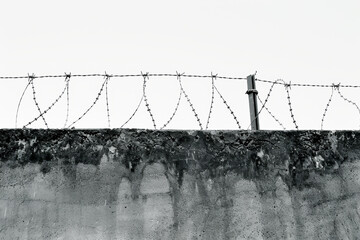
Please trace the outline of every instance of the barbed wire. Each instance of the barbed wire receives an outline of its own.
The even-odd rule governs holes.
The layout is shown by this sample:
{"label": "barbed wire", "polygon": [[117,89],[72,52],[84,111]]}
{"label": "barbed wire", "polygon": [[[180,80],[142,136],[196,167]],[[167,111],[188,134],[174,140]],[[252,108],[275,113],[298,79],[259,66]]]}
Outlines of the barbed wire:
{"label": "barbed wire", "polygon": [[129,118],[124,124],[122,124],[120,128],[123,128],[131,119],[132,121],[132,119],[137,112],[140,107],[144,97],[143,93],[142,96],[135,110]]}
{"label": "barbed wire", "polygon": [[75,124],[85,116],[92,108],[97,102],[99,100],[99,96],[100,97],[103,90],[105,83],[106,85],[107,79],[105,79],[104,82],[103,82],[101,87],[96,98],[89,108],[76,120],[69,125],[68,128],[72,127]]}
{"label": "barbed wire", "polygon": [[[292,83],[291,86],[300,87],[314,87],[327,88],[331,88],[334,86],[331,84],[310,84],[296,83]],[[280,82],[268,80],[260,79],[256,78],[255,80],[261,82],[270,83],[274,84],[272,83],[283,85],[287,85],[287,83],[285,82]],[[360,85],[339,85],[339,87],[348,88],[360,88]]]}
{"label": "barbed wire", "polygon": [[266,98],[265,99],[264,103],[261,103],[262,105],[261,109],[258,112],[256,116],[251,122],[248,127],[247,129],[248,131],[251,126],[256,120],[259,116],[262,111],[265,107],[266,103],[267,103],[270,96],[275,85],[275,84],[279,84],[277,82],[281,80],[277,80],[274,82],[272,82],[272,84],[270,88]]}
{"label": "barbed wire", "polygon": [[196,112],[195,108],[193,106],[192,102],[191,102],[189,97],[186,93],[182,85],[181,79],[182,78],[180,77],[184,75],[184,73],[181,74],[177,72],[177,78],[180,85],[181,91],[182,91],[190,106],[198,123],[201,130],[203,130],[203,128],[201,122],[197,113]]}
{"label": "barbed wire", "polygon": [[15,128],[17,128],[17,125],[18,115],[21,103],[27,89],[30,85],[30,81],[29,80],[24,90],[23,91],[18,103],[16,112],[15,123]]}
{"label": "barbed wire", "polygon": [[283,125],[272,113],[265,105],[260,98],[258,94],[257,97],[259,101],[263,106],[264,108],[270,115],[283,129],[283,130],[287,130],[286,129]]}
{"label": "barbed wire", "polygon": [[296,129],[298,130],[298,126],[295,119],[293,112],[292,105],[290,97],[289,89],[291,89],[291,82],[287,83],[285,83],[285,89],[287,93],[287,98],[290,112],[291,116],[292,119]]}
{"label": "barbed wire", "polygon": [[106,107],[107,113],[108,125],[109,129],[111,127],[110,120],[110,112],[109,108],[108,93],[108,83],[110,79],[111,75],[107,75],[106,73],[105,81],[106,81],[105,85],[106,101]]}
{"label": "barbed wire", "polygon": [[[214,87],[215,89],[214,81],[214,77],[212,77],[211,82],[212,86],[211,101],[209,112],[206,125],[206,131],[208,128],[209,124],[212,111],[214,100]],[[211,75],[213,75],[212,73]]]}
{"label": "barbed wire", "polygon": [[41,117],[44,117],[45,114],[50,111],[55,104],[60,100],[65,92],[65,90],[66,90],[68,86],[68,82],[70,78],[66,77],[65,82],[66,82],[65,85],[64,89],[62,91],[52,104],[43,112],[40,111],[40,114],[32,120],[27,123],[27,124],[22,127],[25,128],[29,126],[36,121]]}
{"label": "barbed wire", "polygon": [[[109,96],[109,91],[108,87],[110,79],[116,78],[133,77],[143,77],[143,93],[139,103],[135,110],[125,123],[120,127],[124,127],[134,116],[137,112],[143,100],[151,118],[154,128],[157,128],[154,116],[151,110],[146,92],[147,82],[150,77],[176,77],[179,83],[180,89],[175,108],[170,117],[160,129],[166,128],[178,111],[182,96],[184,95],[193,112],[201,131],[203,128],[200,118],[189,96],[186,92],[182,84],[181,77],[200,78],[211,78],[211,99],[209,111],[207,118],[205,129],[208,129],[213,111],[215,96],[215,92],[219,95],[221,99],[230,112],[236,122],[237,126],[242,129],[236,115],[216,86],[215,82],[220,79],[239,80],[245,80],[248,78],[238,77],[232,77],[213,75],[203,75],[179,73],[157,73],[123,74],[116,74],[110,75],[105,72],[104,74],[78,74],[48,75],[35,76],[34,74],[25,76],[12,76],[0,77],[0,79],[29,79],[22,93],[17,106],[15,121],[15,128],[18,124],[18,118],[21,104],[25,94],[30,85],[32,89],[33,100],[39,113],[35,118],[24,125],[24,129],[36,121],[41,118],[47,128],[49,128],[45,116],[63,96],[66,91],[66,117],[64,127],[66,127],[69,119],[70,100],[69,85],[70,77],[105,77],[103,82],[96,98],[90,106],[78,119],[71,123],[68,127],[71,127],[83,118],[93,107],[98,101],[105,87],[107,117],[108,127],[111,128],[111,122]],[[285,130],[284,125],[273,114],[266,105],[275,85],[283,85],[286,91],[288,104],[291,118],[296,129],[299,129],[294,115],[293,106],[290,95],[290,91],[292,87],[313,87],[332,88],[332,93],[323,113],[321,123],[321,129],[323,129],[324,121],[331,101],[333,97],[333,91],[336,90],[341,98],[345,101],[355,106],[360,115],[360,108],[356,103],[346,98],[340,91],[340,87],[347,88],[360,88],[358,85],[324,84],[307,84],[286,82],[280,79],[273,81],[255,78],[255,81],[268,83],[272,83],[264,103],[257,94],[257,98],[262,105],[252,122],[258,118],[264,108],[276,122]],[[61,93],[50,105],[45,111],[41,110],[37,97],[37,93],[34,84],[34,79],[45,78],[61,78],[65,76],[65,85]]]}
{"label": "barbed wire", "polygon": [[156,129],[156,125],[155,120],[151,111],[146,95],[146,82],[147,78],[149,81],[149,78],[148,73],[144,74],[142,72],[143,79],[144,77],[143,84],[143,94],[146,107],[148,112],[149,112],[154,128],[155,129]]}
{"label": "barbed wire", "polygon": [[69,113],[69,103],[70,105],[69,100],[69,83],[71,75],[71,72],[70,74],[66,74],[65,72],[66,78],[65,76],[66,86],[67,102],[66,117],[64,125],[64,129],[66,126],[68,121]]}
{"label": "barbed wire", "polygon": [[178,108],[180,104],[181,98],[183,93],[181,88],[180,87],[180,91],[177,103],[174,111],[169,119],[160,129],[161,130],[163,129],[170,123],[177,112]]}
{"label": "barbed wire", "polygon": [[[227,108],[230,112],[230,113],[233,117],[233,118],[235,121],[239,129],[241,129],[240,123],[239,122],[233,111],[229,105],[220,92],[215,85],[214,83],[214,88],[220,97],[223,101],[223,102],[226,106]],[[215,80],[217,77],[217,75],[214,75]]]}
{"label": "barbed wire", "polygon": [[329,107],[330,103],[332,99],[335,85],[333,83],[332,85],[331,91],[332,89],[332,91],[329,99],[325,108],[324,112],[322,116],[321,125],[321,130],[323,130],[323,125],[325,117]]}
{"label": "barbed wire", "polygon": [[340,91],[340,87],[338,87],[336,88],[338,93],[343,100],[353,105],[357,108],[359,115],[360,113],[360,109],[356,103],[348,99],[342,95]]}
{"label": "barbed wire", "polygon": [[30,76],[29,74],[29,81],[31,85],[33,94],[33,99],[38,111],[39,111],[41,117],[45,124],[46,128],[49,128],[44,116],[43,115],[39,105],[36,99],[36,94],[35,87],[33,82],[34,78],[34,75]]}
{"label": "barbed wire", "polygon": [[[177,77],[177,74],[173,73],[148,73],[148,77]],[[96,73],[92,74],[73,74],[70,76],[75,77],[105,77],[108,75],[104,74],[99,74]],[[111,74],[112,78],[116,78],[135,77],[141,77],[144,75],[140,74]],[[213,76],[209,75],[187,74],[183,74],[182,77],[197,78],[210,78]],[[34,78],[63,78],[67,76],[65,75],[41,75],[37,76],[34,76]],[[220,79],[231,80],[246,80],[246,78],[240,77],[219,76],[216,78]],[[27,76],[0,76],[0,79],[26,79],[29,77]]]}

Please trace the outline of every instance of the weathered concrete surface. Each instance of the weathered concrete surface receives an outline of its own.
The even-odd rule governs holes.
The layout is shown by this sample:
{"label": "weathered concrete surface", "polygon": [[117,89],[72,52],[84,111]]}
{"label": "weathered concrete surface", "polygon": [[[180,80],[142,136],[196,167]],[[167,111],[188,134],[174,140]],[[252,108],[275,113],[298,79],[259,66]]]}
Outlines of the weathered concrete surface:
{"label": "weathered concrete surface", "polygon": [[0,239],[360,239],[360,132],[296,131],[275,132],[221,131],[157,131],[135,130],[26,130],[0,130]]}

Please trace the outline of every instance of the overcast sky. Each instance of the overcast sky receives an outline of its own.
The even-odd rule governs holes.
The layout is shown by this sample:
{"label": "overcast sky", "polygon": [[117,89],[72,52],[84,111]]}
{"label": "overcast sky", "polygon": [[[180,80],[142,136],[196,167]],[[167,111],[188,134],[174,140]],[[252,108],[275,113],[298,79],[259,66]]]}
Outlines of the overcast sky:
{"label": "overcast sky", "polygon": [[[23,76],[29,74],[41,75],[70,73],[75,74],[97,73],[122,74],[137,74],[141,72],[160,73],[184,72],[188,74],[208,75],[217,73],[222,76],[244,77],[257,72],[256,78],[274,81],[278,79],[293,83],[345,84],[360,85],[360,2],[356,0],[336,1],[332,0],[302,1],[287,1],[283,0],[261,1],[252,0],[192,1],[188,0],[176,1],[155,0],[151,1],[68,1],[47,1],[43,0],[21,1],[0,2],[1,37],[0,42],[0,76]],[[322,116],[331,93],[331,88],[313,88],[292,86],[290,90],[293,112],[299,129],[320,129]],[[109,82],[109,95],[111,127],[120,127],[134,111],[142,95],[142,77],[134,78],[112,78]],[[150,77],[147,84],[147,97],[157,125],[162,126],[173,113],[179,94],[179,86],[176,77]],[[93,102],[103,81],[101,77],[70,78],[70,107],[69,124],[77,119]],[[247,129],[250,123],[246,81],[217,79],[216,85],[235,113],[243,129]],[[335,91],[323,124],[325,129],[360,129],[360,114],[355,106],[346,102]],[[15,128],[15,118],[18,101],[27,83],[27,79],[0,81],[0,128]],[[202,122],[205,127],[211,100],[211,79],[183,78],[183,84]],[[64,79],[35,79],[34,83],[40,108],[44,110],[54,101],[64,87]],[[268,102],[268,107],[287,129],[295,129],[290,115],[284,86],[276,86]],[[89,113],[74,126],[77,128],[104,128],[108,126],[105,99],[103,94],[99,101]],[[237,125],[217,94],[209,127],[211,129],[237,129]],[[199,129],[198,124],[184,96],[176,114],[168,129]],[[38,115],[30,86],[25,95],[19,111],[18,124],[20,128]],[[66,95],[45,116],[50,128],[63,128],[66,116]],[[143,102],[138,112],[126,127],[137,128],[153,128],[151,119]],[[259,118],[261,129],[282,129],[264,109]],[[340,88],[341,94],[360,105],[360,88]],[[267,83],[257,82],[258,95],[264,100],[271,85]],[[44,128],[44,123],[40,120],[30,126]]]}

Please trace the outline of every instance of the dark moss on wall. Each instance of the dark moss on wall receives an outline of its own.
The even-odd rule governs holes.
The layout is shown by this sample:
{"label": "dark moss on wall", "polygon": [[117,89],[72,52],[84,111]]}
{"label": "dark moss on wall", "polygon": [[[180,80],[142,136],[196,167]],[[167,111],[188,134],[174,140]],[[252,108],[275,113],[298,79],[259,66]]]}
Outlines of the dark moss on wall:
{"label": "dark moss on wall", "polygon": [[133,172],[141,162],[151,163],[159,161],[175,171],[180,186],[184,172],[194,169],[199,172],[206,172],[212,176],[232,172],[240,174],[249,179],[258,178],[266,178],[277,172],[289,186],[300,188],[306,187],[306,181],[311,171],[323,174],[334,172],[345,161],[351,161],[360,155],[360,132],[348,131],[331,132],[327,131],[185,131],[158,131],[134,129],[67,130],[13,129],[0,130],[0,161],[12,167],[16,167],[31,163],[41,163],[41,171],[45,174],[50,171],[52,162],[59,162],[65,166],[82,163],[87,164],[99,165],[103,156],[107,156],[115,149],[113,160],[120,162]]}

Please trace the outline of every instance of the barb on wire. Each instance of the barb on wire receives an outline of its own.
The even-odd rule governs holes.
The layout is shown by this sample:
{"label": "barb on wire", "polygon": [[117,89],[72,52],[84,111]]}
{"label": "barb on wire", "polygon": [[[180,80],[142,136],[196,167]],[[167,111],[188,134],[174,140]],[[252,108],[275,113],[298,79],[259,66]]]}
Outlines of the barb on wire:
{"label": "barb on wire", "polygon": [[214,76],[211,72],[211,77],[212,75],[211,80],[212,87],[211,102],[209,112],[206,125],[206,129],[207,131],[208,127],[209,124],[212,111],[214,99],[214,87],[215,89],[214,81],[215,77],[216,79],[217,74],[215,75]]}
{"label": "barb on wire", "polygon": [[[230,112],[234,119],[239,129],[241,129],[240,123],[239,122],[236,116],[233,111],[230,107],[229,105],[220,92],[214,84],[214,88],[222,100],[224,104],[225,104],[227,108]],[[216,75],[215,78],[216,80]]]}
{"label": "barb on wire", "polygon": [[105,84],[106,100],[107,116],[108,121],[108,125],[109,129],[111,127],[110,120],[110,112],[109,108],[108,93],[108,83],[110,79],[110,77],[111,77],[113,76],[109,75],[105,72],[105,79],[106,83]]}
{"label": "barb on wire", "polygon": [[259,101],[264,107],[264,108],[270,115],[283,129],[283,130],[287,130],[286,129],[283,125],[272,113],[265,105],[262,101],[258,95],[257,96]]}
{"label": "barb on wire", "polygon": [[183,74],[185,73],[180,74],[181,73],[176,72],[177,76],[177,79],[180,85],[181,91],[182,91],[190,106],[193,112],[195,117],[197,120],[199,126],[202,131],[203,129],[203,128],[200,120],[197,113],[196,114],[195,108],[194,108],[192,103],[191,103],[190,99],[186,93],[182,85],[181,79],[181,76],[185,75]]}
{"label": "barb on wire", "polygon": [[66,90],[67,100],[66,100],[67,102],[66,117],[64,125],[63,129],[64,128],[65,128],[67,124],[69,115],[69,82],[71,77],[71,73],[67,74],[65,72]]}
{"label": "barb on wire", "polygon": [[[354,102],[350,100],[343,96],[341,92],[340,91],[340,87],[336,87],[338,88],[336,88],[338,93],[343,100],[355,106],[357,109],[360,115],[360,109],[358,105]],[[340,84],[338,85],[340,86]]]}
{"label": "barb on wire", "polygon": [[287,83],[284,82],[285,89],[287,93],[287,96],[289,108],[291,116],[291,117],[296,128],[298,131],[298,126],[295,119],[293,112],[290,96],[289,89],[291,89],[291,82]]}
{"label": "barb on wire", "polygon": [[34,74],[31,77],[29,74],[29,81],[32,87],[33,95],[33,99],[36,106],[44,123],[45,123],[46,128],[49,128],[44,116],[43,115],[39,105],[36,99],[36,94],[35,87],[33,81],[35,77]]}
{"label": "barb on wire", "polygon": [[332,91],[329,99],[326,106],[322,117],[321,124],[321,130],[323,130],[323,125],[325,117],[329,107],[330,103],[332,99],[335,86],[336,85],[332,84],[332,88],[331,89]]}
{"label": "barb on wire", "polygon": [[180,90],[179,97],[174,111],[170,118],[160,129],[161,130],[163,129],[170,123],[177,112],[178,108],[179,107],[182,95],[182,92],[180,88]]}
{"label": "barb on wire", "polygon": [[105,79],[98,93],[96,98],[92,104],[90,106],[78,119],[71,123],[68,127],[69,128],[71,127],[84,117],[92,108],[97,102],[98,101],[100,96],[101,96],[104,86],[105,85],[107,80]]}
{"label": "barb on wire", "polygon": [[156,125],[155,120],[151,111],[149,104],[147,100],[146,93],[146,80],[149,80],[149,74],[148,72],[144,74],[142,73],[141,73],[143,77],[144,81],[143,79],[143,94],[146,107],[148,112],[149,112],[154,128],[155,129],[156,129]]}
{"label": "barb on wire", "polygon": [[65,91],[68,87],[68,82],[70,78],[66,76],[65,83],[66,81],[64,89],[62,91],[52,104],[44,111],[43,112],[39,112],[41,113],[31,121],[30,121],[25,125],[22,127],[25,128],[29,126],[36,121],[41,117],[43,117],[46,113],[50,111],[55,104],[61,99],[65,92]]}

